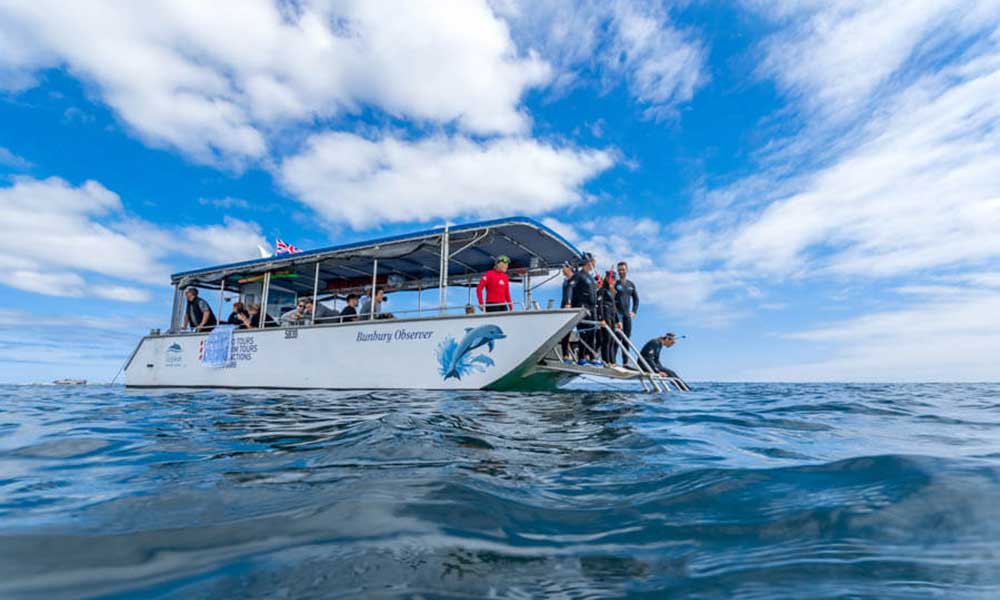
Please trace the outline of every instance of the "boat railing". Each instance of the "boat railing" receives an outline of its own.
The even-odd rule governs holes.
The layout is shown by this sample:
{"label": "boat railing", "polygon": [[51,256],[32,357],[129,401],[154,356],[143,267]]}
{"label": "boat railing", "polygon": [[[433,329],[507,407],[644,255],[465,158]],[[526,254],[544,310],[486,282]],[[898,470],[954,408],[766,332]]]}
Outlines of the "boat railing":
{"label": "boat railing", "polygon": [[[581,320],[582,324],[604,332],[616,345],[621,351],[627,362],[631,362],[635,369],[643,374],[641,380],[644,388],[648,385],[655,392],[664,392],[669,391],[671,385],[679,391],[690,391],[688,384],[678,377],[663,376],[652,367],[628,336],[620,335],[603,321]],[[593,356],[597,357],[601,354],[589,346],[581,337],[580,343],[584,345]]]}

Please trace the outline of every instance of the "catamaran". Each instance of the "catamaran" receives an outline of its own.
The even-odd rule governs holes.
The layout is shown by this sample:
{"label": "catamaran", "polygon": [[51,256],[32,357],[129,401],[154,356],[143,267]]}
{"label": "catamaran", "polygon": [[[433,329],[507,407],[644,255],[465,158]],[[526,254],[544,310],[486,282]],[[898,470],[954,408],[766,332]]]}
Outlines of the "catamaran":
{"label": "catamaran", "polygon": [[[618,342],[634,368],[575,364],[559,355],[559,342],[579,325],[599,327],[582,308],[542,307],[531,297],[537,288],[558,276],[561,264],[578,262],[582,253],[559,234],[531,218],[519,217],[436,228],[397,236],[183,272],[173,275],[174,297],[170,328],[165,332],[154,330],[141,340],[124,368],[126,387],[158,387],[324,389],[553,390],[580,376],[595,376],[611,381],[637,381],[647,392],[686,388],[682,381],[656,375],[627,338]],[[305,296],[328,304],[340,302],[350,293],[372,295],[377,288],[398,295],[415,292],[415,308],[391,311],[393,315],[361,314],[358,321],[310,318],[304,323],[275,326]],[[226,299],[260,305],[263,316],[253,329],[216,328],[213,332],[183,331],[185,308],[184,290],[191,286],[203,291],[202,298],[218,296],[218,315],[222,319]],[[472,288],[501,255],[510,258],[509,281],[521,284],[522,296],[510,312],[472,312]],[[470,302],[449,306],[449,292],[458,289],[467,291]],[[437,290],[437,302],[425,306],[425,292]]]}

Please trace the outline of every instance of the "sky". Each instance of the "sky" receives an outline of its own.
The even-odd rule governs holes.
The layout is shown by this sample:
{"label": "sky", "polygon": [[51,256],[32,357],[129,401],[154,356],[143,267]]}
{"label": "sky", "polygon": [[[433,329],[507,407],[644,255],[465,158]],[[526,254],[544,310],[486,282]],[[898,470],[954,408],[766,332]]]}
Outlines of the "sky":
{"label": "sky", "polygon": [[397,2],[279,0],[26,2],[0,0],[0,269],[0,382],[33,382],[69,376],[109,381],[147,330],[169,324],[171,272],[255,257],[277,237],[306,249],[487,218],[529,214],[596,256],[602,270],[628,260],[642,301],[633,336],[640,342],[668,330],[688,336],[663,359],[690,380],[783,381],[998,381],[1000,371],[1000,1],[962,0],[661,2],[476,0]]}

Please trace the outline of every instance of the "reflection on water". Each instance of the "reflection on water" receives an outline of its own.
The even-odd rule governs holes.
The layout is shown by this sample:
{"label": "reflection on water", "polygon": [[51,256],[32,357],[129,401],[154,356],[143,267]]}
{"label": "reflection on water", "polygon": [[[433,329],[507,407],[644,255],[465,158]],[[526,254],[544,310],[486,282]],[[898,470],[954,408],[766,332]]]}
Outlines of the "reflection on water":
{"label": "reflection on water", "polygon": [[615,393],[529,394],[413,392],[127,392],[118,388],[0,387],[0,596],[6,597],[510,597],[662,597],[664,591],[700,597],[996,597],[1000,589],[1000,385],[849,385],[702,385],[695,393],[665,397]]}

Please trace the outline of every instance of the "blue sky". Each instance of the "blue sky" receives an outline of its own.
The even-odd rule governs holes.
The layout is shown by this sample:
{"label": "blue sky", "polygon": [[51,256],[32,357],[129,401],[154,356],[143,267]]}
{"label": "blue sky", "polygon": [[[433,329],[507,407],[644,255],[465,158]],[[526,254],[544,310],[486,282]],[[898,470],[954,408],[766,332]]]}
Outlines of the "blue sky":
{"label": "blue sky", "polygon": [[1000,31],[997,2],[581,2],[476,1],[416,3],[346,2],[127,3],[95,1],[0,3],[0,269],[0,382],[42,381],[67,376],[109,380],[146,329],[165,326],[170,301],[169,272],[256,256],[256,244],[272,244],[275,237],[309,248],[482,218],[526,213],[546,222],[610,267],[618,258],[630,261],[643,300],[635,337],[645,339],[666,328],[689,336],[670,352],[670,363],[691,379],[831,381],[996,380],[1000,377]]}

